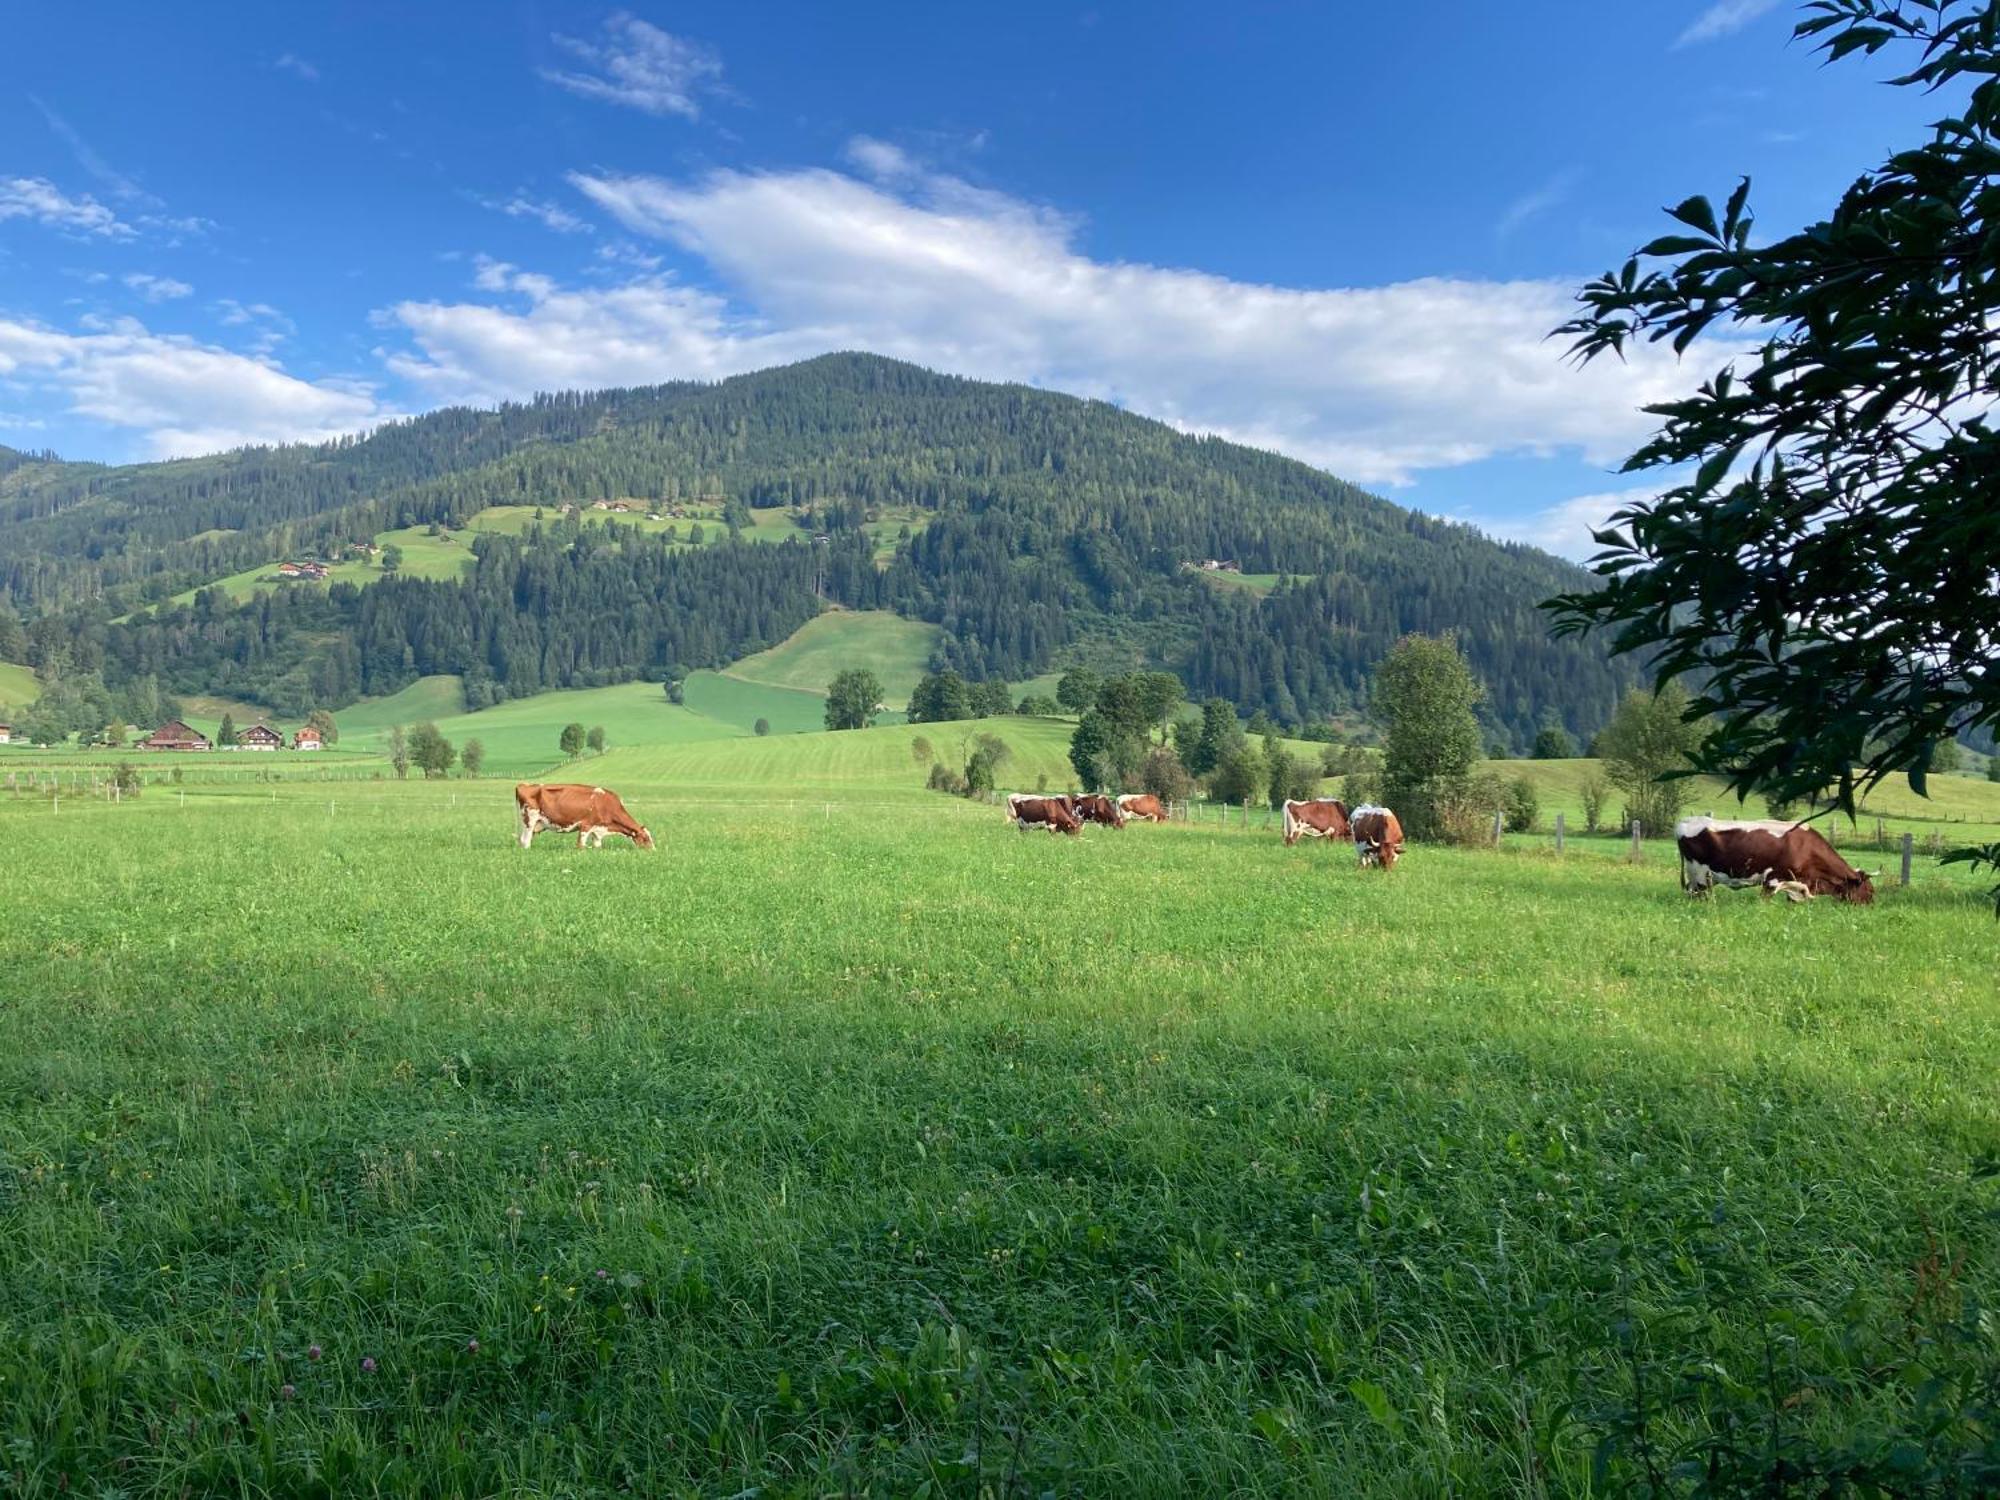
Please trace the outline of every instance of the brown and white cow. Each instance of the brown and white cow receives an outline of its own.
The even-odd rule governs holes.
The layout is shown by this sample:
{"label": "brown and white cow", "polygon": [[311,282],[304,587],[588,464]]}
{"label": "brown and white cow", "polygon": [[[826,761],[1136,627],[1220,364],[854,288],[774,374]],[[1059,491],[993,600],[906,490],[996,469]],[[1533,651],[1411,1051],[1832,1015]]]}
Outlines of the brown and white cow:
{"label": "brown and white cow", "polygon": [[1116,799],[1118,805],[1128,820],[1141,820],[1156,823],[1168,822],[1168,815],[1159,797],[1149,794],[1123,794]]}
{"label": "brown and white cow", "polygon": [[1083,822],[1093,822],[1121,830],[1126,820],[1126,816],[1118,801],[1110,796],[1102,794],[1072,795],[1068,800],[1073,811]]}
{"label": "brown and white cow", "polygon": [[1302,837],[1330,838],[1344,840],[1351,836],[1348,808],[1338,799],[1316,799],[1304,801],[1286,800],[1282,807],[1283,844],[1289,848]]}
{"label": "brown and white cow", "polygon": [[1769,820],[1719,820],[1705,817],[1683,819],[1675,826],[1683,889],[1694,895],[1711,893],[1716,886],[1759,886],[1766,898],[1779,891],[1796,903],[1821,894],[1858,905],[1873,902],[1872,877],[1848,864],[1818,830],[1801,824]]}
{"label": "brown and white cow", "polygon": [[1360,866],[1378,865],[1385,870],[1392,868],[1401,854],[1404,843],[1404,833],[1396,816],[1389,808],[1373,805],[1364,805],[1353,810],[1348,819]]}
{"label": "brown and white cow", "polygon": [[519,825],[518,840],[523,849],[530,847],[534,834],[545,829],[577,833],[579,850],[592,840],[601,848],[606,832],[625,836],[640,848],[651,850],[656,846],[650,832],[632,819],[616,794],[600,787],[578,784],[545,784],[517,783],[516,796]]}
{"label": "brown and white cow", "polygon": [[1081,832],[1081,822],[1067,797],[1032,795],[1013,793],[1007,799],[1010,820],[1023,832],[1033,828],[1045,828],[1052,833],[1061,833],[1075,836]]}

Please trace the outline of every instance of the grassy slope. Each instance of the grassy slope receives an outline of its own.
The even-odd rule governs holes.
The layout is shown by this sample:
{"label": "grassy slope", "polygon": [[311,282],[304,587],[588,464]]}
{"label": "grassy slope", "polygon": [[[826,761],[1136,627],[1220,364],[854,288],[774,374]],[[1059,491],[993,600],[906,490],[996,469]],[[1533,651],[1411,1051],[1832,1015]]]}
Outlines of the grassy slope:
{"label": "grassy slope", "polygon": [[766,719],[772,733],[782,736],[824,730],[825,699],[820,693],[746,682],[724,673],[703,671],[690,674],[684,685],[684,702],[692,710],[744,734],[752,732],[758,719]]}
{"label": "grassy slope", "polygon": [[39,696],[40,689],[36,674],[27,666],[0,661],[0,704],[14,711],[25,709]]}
{"label": "grassy slope", "polygon": [[[561,766],[560,731],[569,722],[604,728],[610,747],[639,743],[658,746],[726,737],[739,731],[669,703],[658,683],[629,683],[605,688],[555,692],[506,703],[473,714],[463,713],[456,678],[431,678],[372,706],[366,715],[348,711],[336,716],[342,730],[341,748],[384,750],[390,725],[431,719],[455,746],[477,737],[486,749],[486,776],[527,777]],[[577,762],[577,779],[595,776],[595,757]]]}
{"label": "grassy slope", "polygon": [[[1822,1436],[1894,1417],[1952,1306],[2000,1297],[1987,1162],[2000,1147],[2000,1020],[1990,915],[1940,876],[1866,910],[1680,898],[1667,861],[1420,851],[1389,877],[1361,877],[1330,851],[1205,827],[1019,837],[989,809],[931,797],[924,817],[885,816],[863,797],[804,818],[768,794],[800,768],[769,760],[730,812],[666,802],[649,815],[662,852],[511,847],[506,786],[367,785],[333,819],[305,792],[42,809],[0,797],[0,841],[36,879],[33,919],[0,925],[0,1015],[7,1254],[0,1433],[24,1494],[111,1472],[133,1493],[906,1492],[972,1462],[995,1494],[1608,1494],[1636,1482],[1628,1459],[1592,1480],[1602,1410],[1630,1403],[1627,1326],[1659,1364],[1647,1415],[1665,1466],[1710,1425],[1695,1401],[1664,1403],[1671,1370],[1757,1371],[1780,1336],[1786,1432]],[[743,746],[869,764],[907,730]],[[677,780],[701,745],[605,758]],[[1949,1297],[1912,1297],[1913,1267],[1934,1250],[1952,1267]]]}
{"label": "grassy slope", "polygon": [[831,611],[814,618],[780,645],[726,667],[726,675],[749,682],[822,694],[840,670],[862,666],[874,671],[883,684],[887,703],[899,707],[907,702],[941,634],[939,627],[905,619],[885,611]]}
{"label": "grassy slope", "polygon": [[706,796],[723,789],[787,796],[795,792],[854,791],[919,796],[930,763],[913,755],[912,743],[921,736],[949,763],[960,766],[969,754],[968,737],[981,733],[997,733],[1014,753],[1000,773],[1004,785],[1029,788],[1044,774],[1054,786],[1068,786],[1073,777],[1066,755],[1071,726],[1057,721],[1006,718],[953,724],[885,725],[866,730],[617,749],[592,764],[594,777],[618,784],[650,784],[670,793],[687,788]]}

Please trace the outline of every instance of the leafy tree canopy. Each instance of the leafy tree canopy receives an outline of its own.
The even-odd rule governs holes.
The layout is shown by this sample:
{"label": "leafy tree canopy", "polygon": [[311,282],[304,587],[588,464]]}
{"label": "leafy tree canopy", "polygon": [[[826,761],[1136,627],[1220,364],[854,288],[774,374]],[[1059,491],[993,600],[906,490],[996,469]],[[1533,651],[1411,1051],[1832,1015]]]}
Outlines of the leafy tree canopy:
{"label": "leafy tree canopy", "polygon": [[1581,314],[1562,329],[1583,361],[1659,340],[1685,352],[1705,337],[1748,338],[1692,396],[1650,408],[1664,425],[1624,466],[1671,476],[1660,498],[1625,507],[1598,536],[1603,587],[1550,600],[1561,630],[1609,629],[1617,651],[1645,654],[1661,680],[1683,674],[1699,688],[1689,711],[1714,717],[1693,759],[1739,791],[1803,798],[1829,787],[1850,813],[1860,792],[1898,770],[1923,794],[1933,746],[2000,720],[2000,438],[1988,415],[2000,388],[2000,193],[2000,14],[1989,0],[1814,0],[1795,35],[1816,41],[1829,60],[1894,51],[1909,58],[1895,84],[1937,91],[1948,103],[1930,138],[1861,175],[1823,221],[1768,241],[1754,235],[1747,180],[1718,209],[1699,196],[1670,211],[1679,226],[1580,291]]}
{"label": "leafy tree canopy", "polygon": [[881,706],[884,690],[876,674],[866,669],[848,669],[837,674],[828,688],[824,722],[829,730],[860,729],[870,725]]}

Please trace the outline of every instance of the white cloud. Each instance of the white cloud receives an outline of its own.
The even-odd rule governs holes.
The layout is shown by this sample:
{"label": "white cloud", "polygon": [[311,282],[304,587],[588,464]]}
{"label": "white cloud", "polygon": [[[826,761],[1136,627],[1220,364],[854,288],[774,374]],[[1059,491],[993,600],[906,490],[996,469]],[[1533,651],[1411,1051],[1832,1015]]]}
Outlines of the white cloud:
{"label": "white cloud", "polygon": [[857,136],[848,142],[844,154],[849,161],[873,178],[884,181],[894,181],[912,176],[917,170],[915,162],[901,147],[866,136]]}
{"label": "white cloud", "polygon": [[1592,538],[1592,532],[1602,529],[1613,514],[1629,505],[1657,498],[1662,491],[1657,487],[1639,487],[1577,496],[1523,517],[1508,519],[1461,517],[1493,535],[1525,543],[1577,561],[1586,561],[1604,549]]}
{"label": "white cloud", "polygon": [[629,240],[615,240],[598,245],[597,257],[608,264],[626,266],[647,272],[657,271],[662,263],[662,257],[643,251]]}
{"label": "white cloud", "polygon": [[17,217],[63,231],[120,239],[134,237],[135,229],[117,218],[113,211],[88,194],[70,197],[46,179],[25,177],[0,178],[0,222]]}
{"label": "white cloud", "polygon": [[98,154],[72,125],[38,97],[30,93],[29,99],[42,114],[53,132],[68,146],[79,165],[120,199],[145,207],[157,209],[163,207],[162,203]]}
{"label": "white cloud", "polygon": [[594,233],[594,226],[556,203],[532,198],[525,191],[518,191],[506,199],[476,199],[481,205],[511,217],[532,219],[555,232],[565,234]]}
{"label": "white cloud", "polygon": [[255,443],[319,441],[380,423],[390,416],[367,387],[329,381],[312,382],[293,377],[274,364],[180,336],[153,334],[135,319],[121,319],[99,325],[102,331],[74,335],[34,323],[0,318],[0,375],[14,388],[61,393],[75,414],[146,433],[148,449],[154,457],[184,456]]}
{"label": "white cloud", "polygon": [[615,12],[604,22],[602,43],[557,34],[552,40],[591,70],[579,72],[541,69],[541,77],[581,96],[627,105],[655,115],[677,114],[693,120],[699,116],[698,94],[716,89],[723,68],[719,57],[711,48],[667,33],[625,12]]}
{"label": "white cloud", "polygon": [[498,299],[400,303],[382,316],[411,340],[390,354],[393,369],[444,399],[492,400],[550,388],[718,377],[835,349],[865,349],[980,378],[1027,381],[1114,401],[1178,425],[1280,450],[1364,483],[1401,484],[1419,472],[1501,456],[1573,451],[1598,464],[1618,460],[1654,426],[1638,407],[1685,393],[1693,380],[1668,353],[1649,345],[1578,371],[1545,336],[1573,310],[1571,282],[1427,279],[1374,287],[1301,289],[1240,282],[1200,272],[1092,259],[1075,248],[1076,225],[1058,214],[951,178],[919,174],[899,192],[826,170],[762,174],[720,172],[688,184],[651,177],[574,177],[577,186],[633,233],[665,239],[705,260],[726,291],[696,289],[654,274],[612,288],[576,289],[486,262],[475,285]]}
{"label": "white cloud", "polygon": [[261,302],[247,304],[231,298],[223,298],[210,305],[222,325],[249,329],[251,351],[260,358],[269,356],[285,339],[296,332],[296,326],[292,320],[276,308]]}
{"label": "white cloud", "polygon": [[126,273],[121,279],[125,285],[151,303],[187,297],[195,290],[191,285],[173,278],[141,272]]}
{"label": "white cloud", "polygon": [[1496,224],[1495,235],[1504,239],[1532,219],[1558,206],[1567,199],[1579,175],[1573,170],[1565,170],[1556,174],[1539,187],[1513,200],[1503,212]]}
{"label": "white cloud", "polygon": [[1716,0],[1695,19],[1677,38],[1674,44],[1677,48],[1717,39],[1737,32],[1778,5],[1779,0]]}
{"label": "white cloud", "polygon": [[291,72],[303,80],[310,82],[317,82],[320,75],[318,69],[308,61],[291,52],[287,52],[276,58],[272,66],[277,69]]}

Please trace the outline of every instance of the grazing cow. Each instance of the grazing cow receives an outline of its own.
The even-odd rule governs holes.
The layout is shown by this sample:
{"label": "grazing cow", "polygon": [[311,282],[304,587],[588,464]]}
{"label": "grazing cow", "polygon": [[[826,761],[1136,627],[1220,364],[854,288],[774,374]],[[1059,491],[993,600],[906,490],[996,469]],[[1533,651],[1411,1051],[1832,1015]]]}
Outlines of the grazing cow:
{"label": "grazing cow", "polygon": [[1396,815],[1389,809],[1374,805],[1364,805],[1353,810],[1348,817],[1360,867],[1378,865],[1385,870],[1392,868],[1402,851],[1405,836]]}
{"label": "grazing cow", "polygon": [[1069,798],[1070,805],[1081,821],[1094,822],[1121,830],[1127,818],[1118,801],[1109,796],[1101,794],[1085,794]]}
{"label": "grazing cow", "polygon": [[1116,798],[1117,804],[1128,820],[1139,820],[1160,823],[1168,822],[1168,814],[1159,797],[1149,794],[1125,794]]}
{"label": "grazing cow", "polygon": [[1042,796],[1013,793],[1007,799],[1010,820],[1023,832],[1036,827],[1046,828],[1050,832],[1075,836],[1081,832],[1081,822],[1066,796]]}
{"label": "grazing cow", "polygon": [[1732,821],[1689,817],[1675,825],[1683,889],[1695,895],[1711,893],[1716,886],[1759,886],[1766,898],[1779,891],[1795,903],[1822,894],[1855,904],[1870,903],[1874,894],[1871,876],[1850,866],[1817,830],[1801,824],[1769,820]]}
{"label": "grazing cow", "polygon": [[547,785],[522,782],[515,787],[519,819],[518,841],[523,849],[530,847],[534,834],[545,829],[578,833],[578,849],[592,839],[600,849],[606,832],[625,836],[642,849],[656,848],[650,832],[632,819],[616,794],[600,787],[577,784]]}
{"label": "grazing cow", "polygon": [[1351,836],[1348,808],[1338,799],[1318,799],[1306,801],[1286,800],[1282,807],[1283,844],[1289,848],[1302,837],[1319,837],[1346,840]]}

